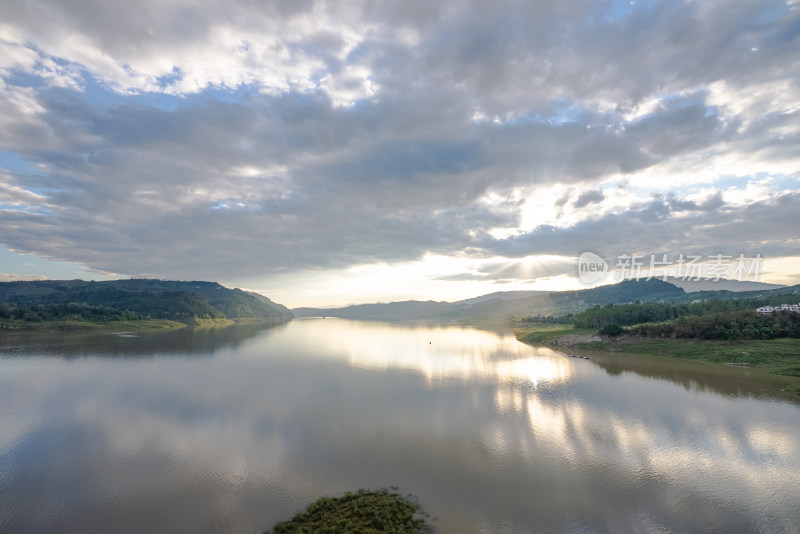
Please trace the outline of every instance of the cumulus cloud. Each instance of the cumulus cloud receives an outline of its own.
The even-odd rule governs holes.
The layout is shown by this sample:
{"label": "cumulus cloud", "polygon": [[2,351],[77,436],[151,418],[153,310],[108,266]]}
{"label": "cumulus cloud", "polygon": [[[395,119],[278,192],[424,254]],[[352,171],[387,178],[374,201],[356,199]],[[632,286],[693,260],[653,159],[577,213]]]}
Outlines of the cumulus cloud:
{"label": "cumulus cloud", "polygon": [[[26,0],[0,5],[0,149],[26,163],[22,167],[0,164],[0,242],[14,249],[115,273],[230,280],[302,269],[339,268],[368,263],[410,261],[431,253],[469,258],[517,258],[540,254],[573,256],[588,248],[610,252],[710,247],[788,253],[798,239],[782,220],[798,208],[800,125],[799,6],[776,1],[642,2],[622,7],[589,1],[520,4],[508,2],[212,2],[199,5],[183,0],[124,2]],[[476,279],[515,278],[514,266],[472,273]],[[741,169],[743,186],[720,187],[730,168]]]}

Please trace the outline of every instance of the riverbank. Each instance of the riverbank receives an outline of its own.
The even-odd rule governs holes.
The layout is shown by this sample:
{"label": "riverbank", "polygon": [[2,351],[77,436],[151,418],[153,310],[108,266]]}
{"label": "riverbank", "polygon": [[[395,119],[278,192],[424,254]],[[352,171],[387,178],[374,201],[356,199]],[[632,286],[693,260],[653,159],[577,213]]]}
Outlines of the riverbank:
{"label": "riverbank", "polygon": [[571,325],[513,330],[520,341],[534,345],[547,345],[555,347],[568,347],[572,350],[603,351],[635,355],[665,356],[683,359],[699,360],[723,364],[760,369],[775,374],[793,377],[800,377],[800,339],[783,338],[768,340],[713,341],[692,339],[654,338],[621,335],[617,337],[598,336],[596,330],[575,328]]}
{"label": "riverbank", "polygon": [[140,332],[152,332],[173,330],[186,327],[187,324],[175,321],[159,319],[145,319],[141,320],[111,321],[98,322],[92,321],[71,321],[63,320],[35,322],[6,320],[0,322],[0,335],[9,334],[25,334],[64,333],[83,333],[123,331]]}
{"label": "riverbank", "polygon": [[37,322],[6,320],[0,321],[0,335],[71,333],[98,333],[124,331],[137,333],[160,332],[172,331],[189,326],[197,328],[221,328],[237,324],[278,324],[273,320],[261,318],[226,319],[210,319],[199,318],[183,322],[161,319],[149,319],[118,321],[74,321],[62,320]]}

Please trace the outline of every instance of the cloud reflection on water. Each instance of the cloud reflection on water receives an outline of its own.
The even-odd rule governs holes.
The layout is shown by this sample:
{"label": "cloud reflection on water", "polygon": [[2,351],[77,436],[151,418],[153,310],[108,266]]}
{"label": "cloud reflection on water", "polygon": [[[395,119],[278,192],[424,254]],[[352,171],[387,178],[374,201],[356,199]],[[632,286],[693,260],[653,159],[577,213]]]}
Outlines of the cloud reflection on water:
{"label": "cloud reflection on water", "polygon": [[452,326],[408,326],[328,320],[297,320],[288,326],[219,345],[208,340],[150,358],[108,358],[83,346],[84,358],[4,358],[0,366],[0,523],[32,531],[57,524],[63,532],[98,532],[98,525],[124,525],[116,531],[256,531],[292,514],[320,495],[359,487],[397,484],[418,495],[439,521],[441,532],[522,531],[530,530],[685,531],[733,530],[790,531],[800,528],[796,505],[800,475],[800,410],[793,404],[760,399],[727,397],[632,373],[609,374],[598,364],[523,345],[510,336]]}

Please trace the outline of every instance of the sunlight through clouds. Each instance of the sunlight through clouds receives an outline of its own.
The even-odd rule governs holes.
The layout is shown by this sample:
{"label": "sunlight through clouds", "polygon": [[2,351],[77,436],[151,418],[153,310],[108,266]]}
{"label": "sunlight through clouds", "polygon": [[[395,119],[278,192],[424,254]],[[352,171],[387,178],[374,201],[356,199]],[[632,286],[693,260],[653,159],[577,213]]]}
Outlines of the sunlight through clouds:
{"label": "sunlight through clouds", "polygon": [[[120,5],[92,0],[71,7],[46,0],[28,0],[0,6],[0,242],[14,250],[123,275],[217,280],[232,285],[272,289],[282,283],[314,287],[321,303],[345,298],[344,286],[367,300],[394,297],[401,287],[410,294],[456,299],[494,288],[569,287],[577,255],[591,249],[613,258],[636,243],[638,251],[755,250],[786,267],[796,252],[797,232],[773,221],[790,219],[800,206],[800,95],[796,5],[779,2],[602,4],[426,3],[216,2],[202,6],[183,0],[141,2],[120,18]],[[764,281],[796,280],[791,268],[783,267]]]}

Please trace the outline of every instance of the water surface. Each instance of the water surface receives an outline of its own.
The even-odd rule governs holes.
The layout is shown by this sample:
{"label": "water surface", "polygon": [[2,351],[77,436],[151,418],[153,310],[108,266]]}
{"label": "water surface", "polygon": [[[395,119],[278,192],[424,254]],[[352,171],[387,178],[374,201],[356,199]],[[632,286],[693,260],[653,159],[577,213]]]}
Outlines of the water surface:
{"label": "water surface", "polygon": [[799,532],[800,524],[800,406],[774,392],[781,379],[745,370],[655,358],[630,365],[609,354],[583,360],[519,343],[510,335],[452,326],[408,326],[309,318],[271,329],[237,327],[215,330],[190,329],[164,334],[0,338],[0,532],[132,532],[260,532],[292,516],[316,498],[355,489],[397,486],[418,496],[441,533],[596,532]]}

